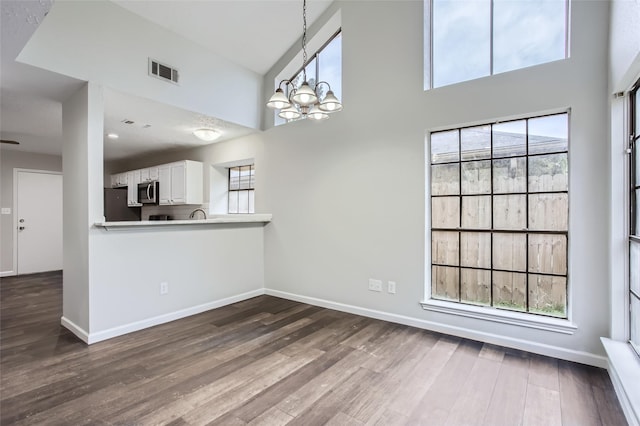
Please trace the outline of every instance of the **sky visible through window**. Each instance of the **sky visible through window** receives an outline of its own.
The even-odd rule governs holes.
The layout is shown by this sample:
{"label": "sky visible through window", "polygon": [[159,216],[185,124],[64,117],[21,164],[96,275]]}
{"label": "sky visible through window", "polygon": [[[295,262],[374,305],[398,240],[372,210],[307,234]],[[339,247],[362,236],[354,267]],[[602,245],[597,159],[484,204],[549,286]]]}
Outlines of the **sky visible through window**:
{"label": "sky visible through window", "polygon": [[318,77],[320,81],[325,81],[330,84],[331,88],[338,99],[342,100],[342,53],[341,34],[338,34],[322,51],[319,57],[319,75]]}
{"label": "sky visible through window", "polygon": [[426,0],[425,7],[432,1],[432,81],[433,87],[439,87],[490,75],[514,70],[565,58],[567,54],[566,50],[567,24],[567,0]]}
{"label": "sky visible through window", "polygon": [[[311,87],[315,88],[316,83],[320,81],[324,81],[329,84],[335,95],[338,99],[342,99],[341,85],[342,55],[341,34],[339,34],[324,47],[321,51],[317,52],[317,56],[310,61],[305,68],[306,77]],[[301,70],[292,81],[295,87],[299,88],[304,81],[304,75]],[[328,90],[327,86],[323,84],[320,88],[320,95],[322,99]],[[317,76],[316,73],[316,66],[317,68]]]}

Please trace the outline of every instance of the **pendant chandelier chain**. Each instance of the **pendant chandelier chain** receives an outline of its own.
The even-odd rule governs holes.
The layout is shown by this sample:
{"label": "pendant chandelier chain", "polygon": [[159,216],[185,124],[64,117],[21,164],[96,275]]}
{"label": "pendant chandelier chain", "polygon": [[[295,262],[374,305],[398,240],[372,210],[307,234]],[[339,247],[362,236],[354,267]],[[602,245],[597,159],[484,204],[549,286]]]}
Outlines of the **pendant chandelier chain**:
{"label": "pendant chandelier chain", "polygon": [[303,33],[302,38],[303,60],[303,71],[306,82],[306,71],[304,71],[306,67],[307,60],[306,41],[307,24],[306,19],[306,0],[303,0]]}
{"label": "pendant chandelier chain", "polygon": [[[342,105],[331,89],[329,83],[325,81],[314,81],[314,88],[310,87],[307,77],[306,71],[307,61],[308,60],[306,47],[307,37],[307,29],[306,0],[303,0],[303,26],[302,43],[303,63],[301,72],[303,77],[302,83],[298,82],[294,83],[297,79],[297,77],[292,80],[282,80],[276,90],[267,103],[267,107],[280,110],[278,116],[289,121],[301,118],[309,118],[313,120],[323,120],[328,118],[330,113],[342,110]],[[328,90],[321,96],[321,92],[318,87],[322,85],[326,85]],[[315,78],[318,79],[316,66]],[[283,86],[287,91],[286,95]]]}

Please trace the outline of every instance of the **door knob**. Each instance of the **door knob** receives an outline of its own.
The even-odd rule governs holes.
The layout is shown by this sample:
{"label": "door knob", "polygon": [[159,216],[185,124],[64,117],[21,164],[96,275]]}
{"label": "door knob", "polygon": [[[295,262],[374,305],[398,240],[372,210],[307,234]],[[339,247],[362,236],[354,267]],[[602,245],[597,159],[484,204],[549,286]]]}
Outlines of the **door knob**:
{"label": "door knob", "polygon": [[17,229],[22,230],[26,229],[25,228],[24,226],[21,226]]}

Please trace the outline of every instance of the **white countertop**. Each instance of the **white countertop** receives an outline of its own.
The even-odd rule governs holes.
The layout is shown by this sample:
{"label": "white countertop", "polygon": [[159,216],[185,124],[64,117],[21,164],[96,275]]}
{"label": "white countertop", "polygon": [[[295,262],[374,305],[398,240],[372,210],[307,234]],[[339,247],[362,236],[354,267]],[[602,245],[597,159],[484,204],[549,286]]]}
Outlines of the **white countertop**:
{"label": "white countertop", "polygon": [[110,228],[154,227],[192,225],[230,224],[245,223],[267,223],[271,221],[272,214],[217,214],[205,219],[168,220],[148,221],[131,221],[109,222],[95,222],[93,225],[97,227]]}

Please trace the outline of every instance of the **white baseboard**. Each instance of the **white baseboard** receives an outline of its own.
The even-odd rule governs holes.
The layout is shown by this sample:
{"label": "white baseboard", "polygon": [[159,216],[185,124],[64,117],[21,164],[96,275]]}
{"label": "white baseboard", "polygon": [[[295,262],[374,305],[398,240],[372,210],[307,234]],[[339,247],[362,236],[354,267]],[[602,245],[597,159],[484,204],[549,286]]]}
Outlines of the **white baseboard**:
{"label": "white baseboard", "polygon": [[603,368],[608,368],[608,361],[606,357],[584,352],[488,333],[478,331],[396,314],[310,297],[269,289],[259,289],[219,300],[173,312],[93,333],[89,333],[63,316],[60,323],[72,332],[87,344],[92,344],[136,331],[197,314],[265,294],[286,299],[353,314],[414,327],[516,349]]}
{"label": "white baseboard", "polygon": [[11,276],[12,276],[16,275],[15,271],[11,270],[9,271],[0,271],[0,277]]}
{"label": "white baseboard", "polygon": [[525,351],[602,368],[607,368],[607,358],[599,355],[528,341],[449,325],[406,316],[349,305],[322,299],[304,296],[276,290],[265,289],[265,294],[286,299],[335,310],[405,325],[469,339]]}
{"label": "white baseboard", "polygon": [[245,300],[264,294],[264,289],[259,289],[188,308],[176,311],[150,318],[92,333],[88,333],[70,321],[63,317],[61,323],[86,343],[91,344],[133,332],[183,318]]}
{"label": "white baseboard", "polygon": [[74,334],[79,338],[86,343],[89,343],[89,334],[82,328],[67,318],[63,316],[61,318],[61,325],[66,328]]}

